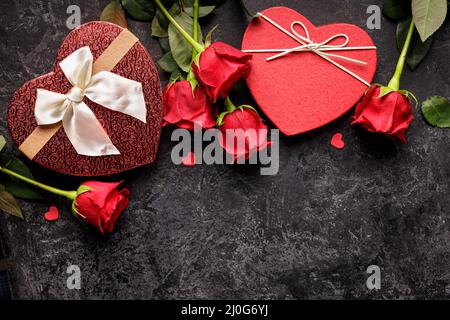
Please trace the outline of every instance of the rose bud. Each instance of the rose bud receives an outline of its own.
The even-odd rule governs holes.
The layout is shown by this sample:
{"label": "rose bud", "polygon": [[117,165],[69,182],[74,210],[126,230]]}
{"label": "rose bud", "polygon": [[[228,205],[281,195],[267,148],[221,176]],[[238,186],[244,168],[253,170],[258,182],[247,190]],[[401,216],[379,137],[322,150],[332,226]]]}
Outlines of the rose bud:
{"label": "rose bud", "polygon": [[94,181],[89,181],[82,184],[77,191],[77,195],[73,203],[72,208],[73,213],[82,221],[92,225],[98,229],[103,234],[112,232],[119,216],[129,203],[130,192],[126,189],[118,190],[117,188],[121,182],[115,183],[109,183]]}
{"label": "rose bud", "polygon": [[252,55],[244,53],[233,47],[221,42],[216,42],[209,46],[199,55],[198,60],[192,63],[192,69],[196,77],[204,86],[211,100],[215,103],[219,97],[226,98],[229,94],[236,83],[242,78],[246,78],[250,71],[250,62]]}
{"label": "rose bud", "polygon": [[[217,123],[221,132],[219,142],[222,148],[228,153],[234,156],[234,160],[241,159],[247,160],[255,153],[268,147],[273,143],[267,139],[268,129],[256,111],[253,107],[244,105],[236,108],[227,97],[226,104],[228,110],[220,115]],[[234,143],[227,143],[227,134],[234,134],[232,136]]]}
{"label": "rose bud", "polygon": [[203,86],[197,85],[194,91],[192,89],[192,84],[186,80],[170,83],[166,87],[163,94],[164,118],[166,124],[175,124],[180,127],[189,130],[194,130],[194,123],[198,123],[202,128],[210,128],[214,126],[216,122],[213,112],[213,107]]}
{"label": "rose bud", "polygon": [[[369,131],[383,134],[391,138],[396,137],[400,139],[403,143],[406,143],[405,134],[406,130],[409,126],[413,119],[413,113],[412,106],[407,94],[403,91],[397,91],[389,90],[389,88],[378,85],[372,85],[363,98],[358,104],[354,115],[352,125],[359,125]],[[388,90],[382,93],[382,90]]]}

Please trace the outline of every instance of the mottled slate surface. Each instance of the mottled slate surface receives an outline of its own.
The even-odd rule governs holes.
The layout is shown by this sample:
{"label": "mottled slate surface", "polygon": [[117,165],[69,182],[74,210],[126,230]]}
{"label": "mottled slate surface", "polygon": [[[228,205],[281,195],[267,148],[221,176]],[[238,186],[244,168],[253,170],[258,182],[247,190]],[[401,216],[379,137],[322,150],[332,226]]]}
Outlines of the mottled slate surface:
{"label": "mottled slate surface", "polygon": [[[13,264],[9,271],[13,296],[17,298],[146,298],[281,298],[450,298],[450,236],[449,225],[450,131],[435,129],[427,125],[418,111],[410,131],[407,145],[394,144],[349,127],[349,114],[322,129],[298,137],[281,139],[279,175],[260,177],[258,168],[249,166],[217,166],[177,167],[170,162],[170,129],[164,132],[157,162],[153,165],[122,175],[133,195],[133,201],[120,220],[117,232],[105,239],[88,232],[70,214],[68,202],[50,196],[38,203],[22,203],[27,222],[0,214],[1,239],[7,255]],[[27,80],[50,70],[58,45],[68,31],[65,25],[67,5],[78,4],[82,9],[82,22],[95,20],[107,1],[78,0],[42,1],[9,0],[0,2],[0,130],[7,138],[6,109],[13,92]],[[423,99],[432,94],[449,96],[450,90],[448,54],[450,47],[449,21],[436,36],[434,46],[427,60],[413,73],[405,72],[403,85]],[[277,5],[286,5],[299,10],[316,24],[344,21],[365,27],[367,6],[382,1],[326,0],[248,0],[254,10]],[[220,23],[217,39],[239,46],[247,22],[236,1],[230,0],[208,22],[208,28]],[[395,25],[383,18],[381,30],[369,31],[380,50],[377,82],[387,83],[397,55],[394,35]],[[130,27],[140,38],[155,59],[161,55],[158,45],[149,32],[149,24],[133,22]],[[36,176],[44,181],[61,187],[74,188],[79,180],[53,174],[33,166]],[[382,272],[382,290],[370,292],[365,286],[367,265],[379,265]],[[81,290],[68,290],[66,268],[72,264],[80,265],[82,275]],[[42,215],[51,203],[65,209],[59,222],[47,223]],[[334,132],[342,132],[348,145],[344,151],[337,151],[329,147],[329,141]]]}

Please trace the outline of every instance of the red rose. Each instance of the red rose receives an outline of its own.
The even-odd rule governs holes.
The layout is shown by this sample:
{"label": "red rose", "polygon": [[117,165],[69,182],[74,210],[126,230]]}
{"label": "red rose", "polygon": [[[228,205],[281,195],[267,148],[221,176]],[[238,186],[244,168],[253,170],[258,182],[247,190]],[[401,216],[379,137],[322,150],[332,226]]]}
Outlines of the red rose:
{"label": "red rose", "polygon": [[236,82],[242,78],[246,78],[250,71],[250,62],[252,55],[245,53],[222,42],[216,42],[205,49],[200,55],[197,66],[195,60],[191,66],[197,78],[204,86],[211,100],[215,103],[219,97],[226,98],[229,94]]}
{"label": "red rose", "polygon": [[358,104],[353,119],[352,125],[358,124],[369,131],[383,134],[389,137],[398,137],[402,142],[406,143],[405,132],[409,126],[413,119],[413,112],[411,103],[407,96],[402,93],[397,91],[393,91],[380,98],[381,87],[378,85],[373,85]]}
{"label": "red rose", "polygon": [[102,234],[106,232],[111,233],[120,214],[125,208],[129,202],[130,193],[127,189],[117,190],[117,188],[121,182],[115,183],[106,183],[94,181],[88,181],[81,185],[77,192],[77,196],[73,204],[73,211],[81,220],[90,224],[99,229]]}
{"label": "red rose", "polygon": [[[268,129],[259,116],[252,108],[244,107],[240,107],[231,112],[227,113],[221,120],[219,129],[222,133],[220,137],[219,142],[223,149],[229,154],[233,155],[235,160],[243,158],[248,159],[253,154],[268,147],[272,144],[267,138]],[[226,134],[233,134],[234,145],[230,144],[227,144]]]}
{"label": "red rose", "polygon": [[175,124],[182,128],[190,130],[194,130],[194,122],[196,122],[204,128],[210,128],[214,126],[216,122],[213,112],[213,107],[206,92],[202,86],[198,85],[193,94],[191,83],[185,80],[168,84],[165,89],[163,98],[164,110],[164,119],[166,123]]}

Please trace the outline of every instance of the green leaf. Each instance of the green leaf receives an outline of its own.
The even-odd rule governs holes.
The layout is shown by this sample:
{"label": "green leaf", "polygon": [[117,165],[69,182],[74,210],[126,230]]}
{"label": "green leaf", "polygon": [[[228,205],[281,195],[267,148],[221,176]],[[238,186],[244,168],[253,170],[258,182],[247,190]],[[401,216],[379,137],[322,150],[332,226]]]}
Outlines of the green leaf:
{"label": "green leaf", "polygon": [[384,0],[383,7],[383,14],[390,19],[395,20],[401,20],[406,18],[411,15],[411,0]]}
{"label": "green leaf", "polygon": [[6,213],[17,217],[23,220],[24,218],[21,209],[13,195],[5,190],[4,186],[0,185],[0,210],[6,212]]}
{"label": "green leaf", "polygon": [[172,82],[178,80],[182,75],[182,71],[178,66],[177,69],[171,73],[170,77],[170,81]]}
{"label": "green leaf", "polygon": [[[170,22],[169,21],[166,17],[160,10],[158,7],[156,10],[155,17],[157,17],[160,25],[163,29],[167,30],[169,26]],[[169,12],[171,16],[176,16],[180,14],[181,14],[182,11],[180,7],[180,3],[181,2],[177,1],[170,7]]]}
{"label": "green leaf", "polygon": [[248,15],[250,17],[255,17],[255,14],[252,12],[251,11],[248,7],[245,1],[244,0],[240,0],[241,7],[242,7],[246,15]]}
{"label": "green leaf", "polygon": [[[162,29],[167,30],[170,23],[169,21],[162,12],[158,9],[157,9],[155,14],[155,18],[158,19],[159,25]],[[169,12],[173,17],[173,8],[178,6],[178,4],[175,4],[169,11]]]}
{"label": "green leaf", "polygon": [[[200,6],[199,9],[199,16],[200,18],[205,17],[212,13],[216,7],[214,6]],[[193,9],[191,8],[185,8],[186,12],[189,12],[187,11],[192,10],[192,17],[193,15]]]}
{"label": "green leaf", "polygon": [[170,46],[168,38],[167,37],[165,38],[159,38],[159,43],[161,48],[164,54],[165,53],[166,53],[170,51]]}
{"label": "green leaf", "polygon": [[422,107],[422,112],[424,116],[428,123],[434,126],[441,128],[450,128],[450,104],[449,100],[443,97],[437,96],[432,96],[423,102]]}
{"label": "green leaf", "polygon": [[[157,37],[161,37],[163,38],[168,37],[168,28],[170,23],[169,21],[163,13],[157,7],[156,11],[154,19],[153,17],[152,26],[152,35]],[[173,4],[169,10],[170,15],[173,16],[179,15],[181,12],[179,3],[178,1],[174,3]]]}
{"label": "green leaf", "polygon": [[127,28],[127,21],[125,16],[125,12],[119,0],[112,0],[103,10],[100,17],[100,20],[109,22],[114,23],[124,28]]}
{"label": "green leaf", "polygon": [[121,0],[121,4],[128,14],[133,18],[137,20],[146,21],[151,21],[155,14],[155,6],[153,1],[149,0]]}
{"label": "green leaf", "polygon": [[[7,191],[11,193],[16,197],[27,200],[39,200],[43,198],[39,190],[23,182],[17,180],[3,174],[1,178],[4,186]],[[0,165],[9,169],[21,175],[34,180],[34,178],[30,171],[25,164],[15,157],[11,155],[4,154],[0,154]]]}
{"label": "green leaf", "polygon": [[[205,17],[212,13],[214,11],[215,7],[216,6],[200,6],[199,9],[199,18]],[[193,9],[193,7],[186,7],[184,9],[187,14],[192,17],[194,16]]]}
{"label": "green leaf", "polygon": [[[430,37],[423,43],[416,29],[414,32],[411,41],[410,48],[408,52],[406,61],[411,70],[415,70],[416,68],[422,61],[426,56],[430,49],[433,41],[433,36]],[[409,19],[403,20],[398,23],[396,36],[397,38],[397,44],[399,52],[401,52],[407,36],[409,27],[411,22],[411,16]]]}
{"label": "green leaf", "polygon": [[435,32],[441,27],[445,19],[447,11],[447,0],[412,0],[412,8],[413,18],[417,29],[423,42],[424,42]]}
{"label": "green leaf", "polygon": [[[183,71],[188,72],[191,66],[192,54],[192,47],[176,29],[171,23],[168,28],[169,38],[169,42],[172,54],[174,58],[178,65]],[[184,13],[174,17],[183,29],[190,34],[193,34],[193,20],[188,14]],[[202,33],[198,25],[198,41],[201,43],[203,40]]]}
{"label": "green leaf", "polygon": [[175,71],[178,67],[178,66],[176,62],[173,57],[171,52],[167,52],[158,62],[159,66],[166,72],[171,73]]}
{"label": "green leaf", "polygon": [[152,21],[152,27],[151,25],[152,31],[152,36],[163,38],[164,38],[168,37],[168,33],[167,28],[163,28],[160,23],[160,21],[156,15],[155,16]]}
{"label": "green leaf", "polygon": [[212,41],[212,35],[214,31],[218,28],[218,25],[217,25],[213,27],[208,33],[205,38],[205,46],[207,47],[211,45]]}
{"label": "green leaf", "polygon": [[3,150],[6,145],[6,141],[4,137],[1,135],[0,136],[0,152]]}

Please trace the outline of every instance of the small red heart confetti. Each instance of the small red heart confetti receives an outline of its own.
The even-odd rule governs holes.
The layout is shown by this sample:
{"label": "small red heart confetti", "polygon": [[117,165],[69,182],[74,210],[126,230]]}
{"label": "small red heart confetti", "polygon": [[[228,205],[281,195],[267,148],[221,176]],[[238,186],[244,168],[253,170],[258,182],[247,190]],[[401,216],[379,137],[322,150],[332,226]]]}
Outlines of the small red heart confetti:
{"label": "small red heart confetti", "polygon": [[182,164],[185,166],[190,167],[195,166],[196,162],[196,160],[195,153],[191,152],[189,152],[187,156],[182,159]]}
{"label": "small red heart confetti", "polygon": [[330,144],[335,148],[340,150],[345,148],[345,143],[343,139],[343,135],[340,133],[336,133],[332,138]]}
{"label": "small red heart confetti", "polygon": [[47,221],[54,221],[58,220],[59,216],[59,212],[56,206],[51,206],[48,211],[49,212],[46,212],[44,216]]}

